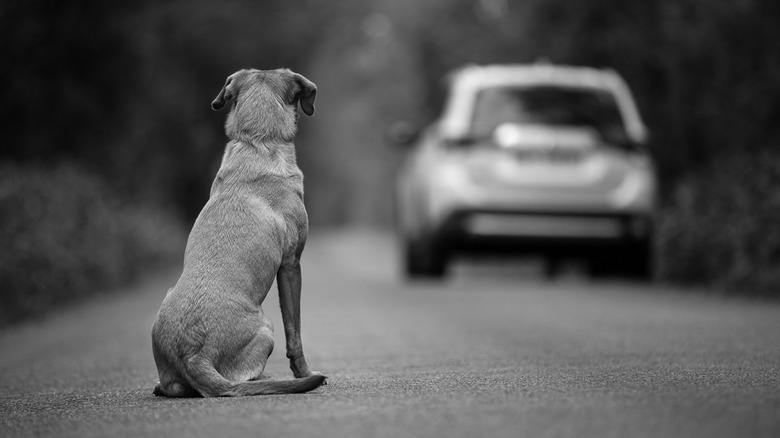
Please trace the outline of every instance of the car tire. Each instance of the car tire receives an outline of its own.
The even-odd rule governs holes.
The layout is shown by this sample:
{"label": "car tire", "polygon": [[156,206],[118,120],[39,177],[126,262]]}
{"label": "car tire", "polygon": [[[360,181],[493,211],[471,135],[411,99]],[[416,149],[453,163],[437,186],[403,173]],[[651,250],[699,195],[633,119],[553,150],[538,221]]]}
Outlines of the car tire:
{"label": "car tire", "polygon": [[603,251],[591,256],[588,262],[588,271],[591,278],[620,277],[636,280],[649,280],[652,276],[651,260],[652,258],[649,244],[643,242],[630,245],[622,249],[617,249],[613,251]]}
{"label": "car tire", "polygon": [[626,277],[637,280],[649,280],[652,276],[652,253],[649,244],[643,242],[631,246],[626,252],[623,259],[622,268],[623,273]]}
{"label": "car tire", "polygon": [[441,246],[432,237],[414,238],[410,238],[406,237],[403,243],[403,260],[404,272],[408,278],[423,278],[438,279],[443,278],[446,273],[447,262],[446,257],[446,253]]}
{"label": "car tire", "polygon": [[588,274],[590,277],[595,279],[602,278],[609,276],[615,272],[612,261],[606,252],[599,252],[598,254],[592,255],[587,259],[587,266]]}
{"label": "car tire", "polygon": [[560,275],[561,269],[561,261],[558,257],[552,256],[546,256],[544,260],[543,270],[545,278],[549,280],[553,280]]}

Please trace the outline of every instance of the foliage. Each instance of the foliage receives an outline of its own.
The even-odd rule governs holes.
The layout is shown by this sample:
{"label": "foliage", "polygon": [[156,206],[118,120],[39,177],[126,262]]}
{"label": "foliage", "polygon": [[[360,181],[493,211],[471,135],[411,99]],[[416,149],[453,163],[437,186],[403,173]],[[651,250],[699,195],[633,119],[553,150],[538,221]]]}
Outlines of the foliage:
{"label": "foliage", "polygon": [[130,42],[121,25],[120,20],[128,10],[127,4],[114,4],[93,0],[58,1],[31,0],[5,2],[0,9],[0,50],[4,60],[0,68],[0,117],[3,121],[4,148],[0,157],[19,161],[54,162],[64,158],[81,159],[89,155],[104,156],[105,144],[99,139],[109,135],[114,127],[114,118],[126,93],[134,90],[129,82],[121,83],[121,78],[134,75],[134,59],[129,49]]}
{"label": "foliage", "polygon": [[85,172],[76,166],[64,164],[50,169],[5,164],[0,170],[0,239],[3,243],[0,254],[0,325],[41,312],[66,300],[94,293],[101,288],[112,287],[132,279],[140,272],[164,263],[182,250],[183,236],[181,230],[170,218],[131,205],[117,203],[116,197],[101,179]]}
{"label": "foliage", "polygon": [[238,68],[295,66],[310,53],[317,20],[298,12],[311,2],[304,0],[255,2],[236,0],[218,3],[208,1],[124,2],[30,0],[9,2],[0,7],[0,49],[5,56],[0,71],[0,117],[4,122],[4,147],[0,152],[0,158],[23,163],[53,163],[70,159],[104,178],[124,196],[156,204],[173,204],[184,219],[192,220],[205,202],[225,141],[221,127],[225,116],[213,113],[209,105],[227,76]]}
{"label": "foliage", "polygon": [[[780,95],[780,53],[771,44],[780,38],[780,4],[762,0],[748,0],[737,2],[703,2],[698,0],[624,1],[595,0],[574,3],[563,0],[530,0],[521,2],[453,0],[441,2],[436,16],[450,17],[451,25],[421,27],[418,32],[428,78],[438,78],[450,69],[468,62],[533,62],[538,59],[547,59],[555,63],[614,68],[626,78],[636,96],[653,136],[653,149],[666,190],[671,190],[678,179],[722,153],[739,152],[752,153],[780,142],[780,133],[775,122],[780,114],[780,101],[772,96]],[[505,13],[496,16],[474,13],[473,8],[490,3],[504,3]],[[442,97],[434,95],[435,107]]]}
{"label": "foliage", "polygon": [[752,295],[776,296],[780,286],[780,175],[780,154],[766,151],[754,155],[736,154],[728,158],[722,158],[699,174],[690,176],[677,187],[670,203],[660,214],[658,226],[657,259],[659,277],[667,281],[688,284],[703,284]]}
{"label": "foliage", "polygon": [[[755,168],[780,141],[780,52],[773,46],[780,38],[780,3],[771,0],[707,1],[696,0],[591,0],[583,3],[560,0],[347,0],[333,3],[316,0],[266,0],[186,1],[9,0],[0,5],[0,114],[4,129],[0,161],[53,168],[62,160],[78,164],[77,174],[87,173],[111,186],[100,189],[133,205],[166,206],[178,217],[190,222],[205,202],[225,139],[221,127],[224,115],[212,113],[208,105],[229,73],[243,67],[274,68],[282,65],[302,72],[320,85],[317,116],[308,123],[297,154],[307,177],[307,202],[314,225],[357,222],[389,223],[392,180],[404,152],[387,148],[382,129],[402,117],[434,118],[442,101],[441,77],[450,70],[467,63],[533,62],[543,57],[557,63],[614,68],[629,81],[652,134],[652,147],[662,184],[659,244],[663,249],[680,235],[688,236],[689,250],[662,251],[662,278],[707,283],[715,271],[695,267],[693,254],[705,254],[711,240],[696,237],[706,229],[725,231],[730,242],[753,238],[742,231],[755,228],[771,234],[769,209],[732,207],[751,199],[771,198],[776,188],[745,169]],[[742,256],[737,243],[720,245],[722,272],[733,272],[729,278],[744,278],[771,268],[758,256]],[[705,212],[699,205],[717,205],[731,212],[726,220]],[[747,186],[733,190],[723,180],[721,170]],[[716,282],[740,285],[746,282],[719,278]],[[748,221],[753,225],[731,230],[732,225]],[[61,172],[47,180],[57,182]]]}

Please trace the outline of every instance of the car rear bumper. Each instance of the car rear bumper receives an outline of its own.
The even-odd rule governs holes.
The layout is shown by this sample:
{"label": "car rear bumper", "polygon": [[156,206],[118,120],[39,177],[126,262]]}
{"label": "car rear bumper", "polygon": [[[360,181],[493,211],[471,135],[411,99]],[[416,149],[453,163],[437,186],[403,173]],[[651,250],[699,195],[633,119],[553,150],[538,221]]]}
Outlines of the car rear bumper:
{"label": "car rear bumper", "polygon": [[449,250],[480,250],[537,253],[560,252],[575,255],[581,252],[587,253],[597,248],[628,247],[647,244],[650,240],[652,225],[649,215],[625,214],[564,213],[501,211],[458,211],[448,216],[439,229],[438,242]]}

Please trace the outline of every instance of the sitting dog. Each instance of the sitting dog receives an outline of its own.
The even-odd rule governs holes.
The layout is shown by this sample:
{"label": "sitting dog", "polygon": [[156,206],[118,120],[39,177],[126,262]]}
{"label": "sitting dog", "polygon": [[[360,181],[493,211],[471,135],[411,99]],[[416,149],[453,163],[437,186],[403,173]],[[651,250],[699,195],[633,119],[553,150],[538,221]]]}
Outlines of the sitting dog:
{"label": "sitting dog", "polygon": [[[224,86],[211,105],[215,111],[231,103],[225,126],[228,142],[207,203],[196,220],[187,242],[182,275],[164,299],[152,329],[153,352],[160,380],[153,390],[155,395],[174,397],[201,396],[234,396],[307,392],[323,384],[326,378],[319,373],[310,371],[303,354],[300,329],[301,256],[307,236],[308,221],[303,199],[303,176],[296,163],[293,141],[297,130],[297,105],[308,115],[313,115],[316,85],[301,75],[285,69],[267,71],[241,70],[228,77]],[[267,379],[262,373],[274,344],[272,323],[264,316],[261,306],[275,278],[277,282],[290,367],[296,379],[280,381]]]}

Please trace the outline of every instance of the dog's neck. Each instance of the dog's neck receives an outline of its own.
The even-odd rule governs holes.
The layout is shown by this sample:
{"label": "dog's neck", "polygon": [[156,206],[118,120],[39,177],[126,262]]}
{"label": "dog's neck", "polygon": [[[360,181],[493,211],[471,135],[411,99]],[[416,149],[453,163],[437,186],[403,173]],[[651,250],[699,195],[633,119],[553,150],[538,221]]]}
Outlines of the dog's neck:
{"label": "dog's neck", "polygon": [[244,91],[240,96],[228,115],[225,124],[225,133],[230,140],[258,145],[262,143],[292,143],[296,135],[298,114],[295,105],[287,104],[273,91],[266,86],[262,84]]}
{"label": "dog's neck", "polygon": [[228,115],[225,125],[225,132],[229,139],[222,162],[212,189],[212,194],[219,186],[254,181],[262,178],[273,177],[302,179],[302,174],[296,163],[295,147],[293,143],[297,129],[297,110],[295,106],[282,101],[278,94],[262,85],[253,87],[241,93],[236,103]]}
{"label": "dog's neck", "polygon": [[219,186],[251,181],[266,177],[293,178],[302,180],[303,176],[296,163],[295,145],[291,142],[278,142],[274,143],[257,141],[251,142],[236,140],[231,140],[226,147],[222,162],[211,192]]}

